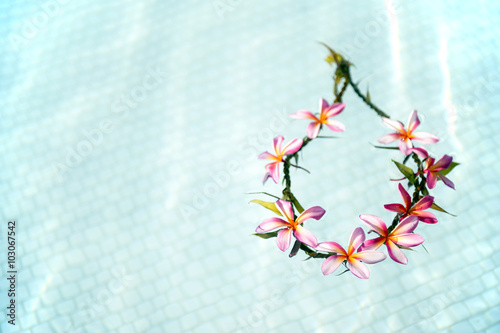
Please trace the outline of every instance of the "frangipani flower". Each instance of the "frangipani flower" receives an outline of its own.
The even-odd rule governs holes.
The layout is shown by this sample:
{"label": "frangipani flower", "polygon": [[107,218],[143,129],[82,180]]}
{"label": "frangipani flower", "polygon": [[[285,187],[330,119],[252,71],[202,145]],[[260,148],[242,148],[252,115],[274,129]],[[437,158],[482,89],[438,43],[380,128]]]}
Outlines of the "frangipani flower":
{"label": "frangipani flower", "polygon": [[317,250],[335,254],[328,257],[324,262],[322,266],[322,272],[324,275],[328,275],[334,272],[344,260],[346,260],[350,271],[359,278],[364,279],[368,279],[370,274],[368,269],[362,262],[369,264],[377,263],[385,259],[386,255],[381,252],[371,250],[356,252],[355,254],[356,249],[365,241],[365,235],[362,228],[358,227],[353,232],[350,239],[347,251],[336,242],[324,242],[319,244],[316,248]]}
{"label": "frangipani flower", "polygon": [[263,180],[264,184],[270,176],[277,184],[279,179],[279,163],[283,161],[283,156],[295,153],[301,148],[303,143],[302,139],[295,139],[288,143],[282,150],[281,146],[284,139],[283,136],[276,136],[273,141],[274,150],[276,155],[273,155],[268,152],[261,153],[258,157],[260,159],[268,159],[274,161],[266,165],[267,172]]}
{"label": "frangipani flower", "polygon": [[395,261],[402,264],[407,264],[408,260],[400,248],[400,246],[407,247],[413,247],[421,244],[425,241],[422,236],[412,233],[418,224],[418,220],[417,216],[409,216],[402,220],[394,229],[391,233],[388,233],[386,225],[381,218],[373,215],[359,215],[360,219],[370,228],[380,235],[380,237],[365,241],[361,247],[362,251],[369,250],[375,250],[385,243],[390,257]]}
{"label": "frangipani flower", "polygon": [[277,208],[286,219],[286,221],[280,218],[275,217],[267,219],[258,226],[256,230],[257,233],[262,233],[271,231],[283,227],[285,227],[278,232],[277,239],[277,244],[280,250],[285,251],[289,248],[291,239],[292,232],[296,239],[305,244],[312,247],[317,247],[317,238],[309,231],[300,225],[305,221],[311,218],[318,220],[325,214],[325,210],[317,205],[304,211],[295,219],[292,207],[289,201],[279,199],[275,204]]}
{"label": "frangipani flower", "polygon": [[436,216],[430,212],[423,211],[432,206],[434,197],[428,195],[421,198],[415,205],[411,206],[411,197],[401,184],[398,184],[398,188],[403,199],[405,205],[399,204],[388,204],[384,206],[387,210],[400,213],[405,213],[401,216],[401,220],[405,218],[410,215],[417,216],[419,220],[425,223],[434,224],[438,222]]}
{"label": "frangipani flower", "polygon": [[411,140],[418,141],[427,144],[435,143],[439,141],[438,137],[432,134],[423,132],[413,133],[414,130],[419,126],[420,122],[417,114],[417,110],[414,110],[410,115],[408,122],[408,128],[409,129],[405,130],[404,126],[401,122],[387,118],[383,118],[383,123],[387,126],[396,130],[398,132],[385,135],[378,139],[378,142],[382,144],[387,144],[399,139],[399,148],[403,154],[408,155],[410,154],[413,147]]}
{"label": "frangipani flower", "polygon": [[437,182],[437,178],[439,178],[450,188],[454,189],[454,183],[445,176],[437,171],[440,171],[446,169],[450,166],[453,158],[448,155],[444,155],[438,162],[434,163],[435,159],[431,157],[427,158],[425,167],[422,173],[426,173],[426,182],[429,189],[433,189]]}
{"label": "frangipani flower", "polygon": [[330,120],[328,119],[338,114],[344,110],[345,104],[343,103],[334,103],[330,105],[328,103],[325,99],[321,98],[319,103],[320,111],[319,118],[314,115],[314,114],[307,110],[300,110],[297,112],[290,115],[291,118],[298,119],[309,119],[314,120],[308,126],[307,130],[307,134],[308,138],[313,139],[317,137],[322,125],[324,124],[333,131],[338,132],[345,131],[345,127],[343,123],[335,120]]}

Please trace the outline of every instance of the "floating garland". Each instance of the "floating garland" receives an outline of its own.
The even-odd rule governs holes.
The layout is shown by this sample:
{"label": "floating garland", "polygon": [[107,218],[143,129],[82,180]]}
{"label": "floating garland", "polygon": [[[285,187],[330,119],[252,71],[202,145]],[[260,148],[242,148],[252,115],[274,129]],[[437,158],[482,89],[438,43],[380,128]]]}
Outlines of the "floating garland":
{"label": "floating garland", "polygon": [[[334,100],[330,105],[324,98],[320,99],[318,115],[306,110],[300,110],[289,116],[295,119],[307,119],[311,121],[307,127],[304,139],[294,139],[283,146],[284,138],[280,135],[273,139],[273,152],[263,152],[258,158],[272,161],[267,164],[263,184],[270,178],[277,184],[280,178],[279,171],[283,165],[283,188],[281,197],[262,192],[277,199],[274,203],[257,200],[251,200],[274,212],[277,216],[266,219],[258,225],[254,235],[267,239],[277,237],[277,247],[282,251],[286,251],[290,248],[292,236],[296,239],[288,257],[292,257],[302,250],[308,257],[325,259],[322,265],[322,274],[329,275],[343,264],[346,269],[340,274],[349,271],[360,279],[369,279],[370,272],[365,264],[375,264],[386,259],[387,255],[378,250],[384,245],[390,258],[400,264],[406,265],[408,261],[403,251],[421,245],[424,241],[423,237],[414,233],[419,223],[435,224],[439,221],[428,209],[448,213],[436,204],[433,196],[429,195],[429,189],[434,189],[438,180],[454,190],[454,184],[446,176],[458,163],[452,161],[452,156],[445,155],[437,161],[429,153],[424,146],[415,147],[414,142],[425,144],[433,144],[439,141],[437,136],[424,132],[415,132],[420,123],[416,109],[412,111],[406,127],[401,122],[394,120],[371,102],[369,93],[363,94],[351,78],[350,69],[351,63],[324,43],[330,54],[326,59],[331,65],[335,65],[334,80]],[[340,121],[332,119],[343,111],[346,105],[341,100],[350,85],[358,97],[381,117],[383,123],[395,131],[378,139],[379,144],[388,144],[398,141],[398,147],[375,146],[376,148],[399,150],[403,155],[402,162],[392,161],[404,177],[392,181],[407,181],[408,190],[414,188],[411,196],[400,182],[398,187],[403,203],[385,204],[384,208],[397,214],[388,226],[380,217],[365,214],[359,215],[360,220],[375,234],[376,238],[366,239],[364,230],[360,227],[354,229],[346,249],[336,242],[319,242],[314,234],[303,226],[304,221],[311,219],[320,220],[326,211],[318,205],[304,210],[291,190],[290,167],[305,169],[298,165],[298,153],[318,137],[320,133],[325,127],[334,132],[343,132],[346,128]],[[406,165],[410,158],[415,162],[416,171]]]}

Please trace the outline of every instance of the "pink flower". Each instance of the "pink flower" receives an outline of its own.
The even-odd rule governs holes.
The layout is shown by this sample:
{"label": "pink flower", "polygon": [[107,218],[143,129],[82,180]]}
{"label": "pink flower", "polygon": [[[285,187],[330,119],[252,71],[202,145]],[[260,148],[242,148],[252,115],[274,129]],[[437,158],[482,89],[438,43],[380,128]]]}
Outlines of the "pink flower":
{"label": "pink flower", "polygon": [[400,213],[405,213],[401,216],[401,220],[405,218],[410,215],[417,216],[419,220],[425,223],[433,224],[438,222],[436,216],[429,212],[424,211],[432,206],[434,197],[430,196],[425,196],[415,203],[415,205],[411,206],[411,197],[401,184],[398,185],[399,190],[404,202],[404,205],[400,204],[391,204],[383,205],[387,210]]}
{"label": "pink flower", "polygon": [[409,155],[413,146],[411,140],[419,141],[425,144],[435,143],[439,141],[438,137],[432,134],[423,132],[413,133],[414,130],[419,126],[420,122],[418,118],[417,112],[415,109],[410,115],[408,122],[408,128],[409,129],[405,130],[404,126],[401,122],[389,119],[390,118],[383,118],[383,123],[389,127],[394,129],[398,132],[385,135],[378,139],[378,142],[382,144],[387,144],[399,139],[399,148],[404,155]]}
{"label": "pink flower", "polygon": [[296,239],[305,244],[312,247],[317,247],[317,239],[312,233],[300,225],[305,221],[311,218],[318,220],[325,214],[325,210],[318,206],[312,207],[304,211],[295,220],[291,204],[287,201],[279,199],[275,204],[277,208],[286,219],[286,221],[276,217],[267,219],[260,224],[256,229],[257,234],[271,231],[278,228],[285,227],[279,231],[277,237],[277,244],[280,250],[285,251],[289,248],[291,239],[292,232]]}
{"label": "pink flower", "polygon": [[454,189],[454,183],[445,176],[438,172],[449,167],[451,163],[453,158],[445,154],[438,162],[434,163],[435,159],[429,156],[426,161],[426,165],[422,173],[426,173],[426,182],[429,189],[433,189],[437,182],[437,178],[439,178],[450,188]]}
{"label": "pink flower", "polygon": [[267,172],[263,180],[264,184],[270,176],[277,184],[279,179],[279,163],[283,161],[283,156],[295,153],[301,148],[303,143],[302,139],[295,139],[288,143],[282,150],[281,146],[284,139],[283,136],[278,136],[273,140],[274,150],[276,155],[273,155],[266,151],[258,156],[259,159],[268,159],[274,161],[266,165]]}
{"label": "pink flower", "polygon": [[404,219],[396,226],[392,232],[388,233],[386,225],[381,218],[373,215],[359,215],[360,219],[370,228],[380,235],[380,237],[365,241],[361,247],[362,250],[375,250],[385,243],[390,257],[395,261],[402,264],[407,264],[408,260],[400,248],[401,246],[406,247],[411,247],[419,245],[423,243],[424,239],[419,235],[412,233],[418,224],[418,220],[417,216],[409,216]]}
{"label": "pink flower", "polygon": [[369,270],[362,262],[369,264],[377,263],[385,259],[387,257],[384,253],[372,250],[355,252],[355,251],[365,240],[365,235],[363,229],[359,227],[352,232],[347,251],[336,242],[324,242],[319,244],[316,248],[317,250],[335,254],[328,257],[324,262],[322,266],[322,272],[324,275],[328,275],[334,272],[344,260],[346,260],[350,271],[359,278],[364,279],[369,279]]}
{"label": "pink flower", "polygon": [[310,119],[314,121],[309,124],[307,130],[307,134],[308,138],[313,139],[317,137],[320,130],[323,124],[330,128],[332,131],[339,132],[345,131],[345,126],[341,122],[334,120],[330,120],[328,119],[338,114],[344,110],[345,104],[343,103],[334,103],[330,105],[328,103],[325,99],[321,98],[319,103],[320,111],[319,118],[314,115],[314,114],[307,110],[300,110],[295,113],[290,115],[291,118],[298,119]]}

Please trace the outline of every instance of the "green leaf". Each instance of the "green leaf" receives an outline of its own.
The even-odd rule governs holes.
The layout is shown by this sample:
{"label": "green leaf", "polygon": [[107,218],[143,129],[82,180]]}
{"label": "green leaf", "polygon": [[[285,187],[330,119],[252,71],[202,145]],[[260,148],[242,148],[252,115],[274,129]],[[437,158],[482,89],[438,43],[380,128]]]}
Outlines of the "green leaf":
{"label": "green leaf", "polygon": [[250,192],[246,194],[264,194],[272,197],[277,199],[277,200],[281,198],[274,195],[270,194],[266,192]]}
{"label": "green leaf", "polygon": [[437,172],[443,175],[446,175],[453,170],[456,166],[460,164],[460,163],[455,162],[451,162],[448,168],[447,168],[439,171]]}
{"label": "green leaf", "polygon": [[333,50],[327,45],[325,43],[319,42],[329,50],[330,54],[325,60],[331,64],[334,64],[329,62],[330,59],[334,61],[337,65],[343,60],[342,56]]}
{"label": "green leaf", "polygon": [[279,230],[277,231],[266,233],[256,233],[252,234],[254,235],[261,238],[265,239],[274,238],[272,237],[277,237]]}
{"label": "green leaf", "polygon": [[371,101],[371,96],[370,98],[369,88],[367,88],[366,99],[370,104]]}
{"label": "green leaf", "polygon": [[351,270],[347,269],[345,270],[339,274],[336,275],[338,276],[342,275],[347,272]]}
{"label": "green leaf", "polygon": [[256,203],[272,211],[277,214],[277,215],[282,216],[282,215],[278,209],[277,210],[276,206],[274,202],[266,202],[261,200],[255,199],[250,201],[250,202]]}
{"label": "green leaf", "polygon": [[430,195],[429,194],[427,187],[425,185],[423,186],[421,191],[424,196]]}
{"label": "green leaf", "polygon": [[329,65],[333,65],[334,62],[335,64],[335,61],[332,55],[328,55],[325,59],[325,60]]}
{"label": "green leaf", "polygon": [[398,150],[399,150],[399,147],[387,147],[374,145],[372,144],[373,147],[380,149]]}
{"label": "green leaf", "polygon": [[411,155],[406,155],[406,156],[403,161],[403,164],[406,165],[406,163],[409,159]]}
{"label": "green leaf", "polygon": [[300,249],[302,243],[298,240],[295,240],[294,244],[291,251],[289,255],[289,258],[296,256]]}
{"label": "green leaf", "polygon": [[438,211],[443,212],[452,216],[456,217],[456,215],[450,213],[445,210],[439,206],[435,203],[433,203],[430,208]]}
{"label": "green leaf", "polygon": [[335,78],[335,84],[338,85],[340,84],[343,77],[341,76],[343,75],[336,75]]}
{"label": "green leaf", "polygon": [[331,136],[317,136],[317,138],[325,138],[334,139],[338,139],[341,137]]}
{"label": "green leaf", "polygon": [[411,183],[415,184],[416,182],[415,176],[413,170],[409,167],[405,165],[400,163],[393,160],[393,161],[396,165],[400,171]]}
{"label": "green leaf", "polygon": [[303,208],[295,197],[295,196],[292,195],[291,200],[294,206],[295,206],[299,213],[300,215],[304,210],[304,208]]}

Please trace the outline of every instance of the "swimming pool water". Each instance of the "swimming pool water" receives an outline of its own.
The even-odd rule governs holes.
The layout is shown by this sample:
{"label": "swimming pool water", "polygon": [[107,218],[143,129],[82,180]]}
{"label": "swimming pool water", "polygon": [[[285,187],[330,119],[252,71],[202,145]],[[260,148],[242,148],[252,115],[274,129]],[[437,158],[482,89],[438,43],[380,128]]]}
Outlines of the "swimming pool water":
{"label": "swimming pool water", "polygon": [[[16,326],[10,325],[5,310],[0,312],[1,332],[274,332],[500,332],[500,228],[498,147],[500,140],[498,33],[500,6],[495,2],[431,2],[373,1],[366,5],[349,1],[166,1],[116,2],[51,0],[5,2],[0,5],[1,66],[0,92],[1,234],[1,307],[8,305],[7,221],[16,220]],[[300,109],[315,110],[320,96],[332,100],[331,67],[323,60],[327,54],[320,41],[342,52],[357,66],[351,71],[376,104],[397,119],[405,121],[411,110],[417,109],[422,120],[421,130],[437,134],[442,140],[431,149],[437,155],[449,153],[462,164],[450,174],[457,191],[438,185],[433,193],[438,203],[458,217],[438,213],[439,224],[418,227],[428,253],[421,247],[408,254],[408,266],[388,261],[370,267],[370,280],[359,280],[350,274],[322,276],[320,260],[305,261],[303,254],[292,259],[277,249],[274,241],[250,236],[269,213],[249,200],[266,197],[246,193],[264,191],[278,194],[281,188],[273,183],[261,184],[265,162],[257,160],[258,153],[271,149],[271,138],[282,133],[286,141],[304,135],[306,122],[290,120],[287,115]],[[391,158],[400,158],[396,151],[375,150],[370,144],[388,132],[374,112],[361,103],[350,90],[345,96],[346,109],[338,118],[348,128],[339,140],[323,140],[311,145],[303,153],[303,166],[312,172],[293,171],[293,189],[304,206],[322,205],[328,211],[322,220],[307,223],[321,241],[334,240],[345,246],[352,230],[360,225],[358,214],[372,214],[391,219],[383,204],[400,201]]]}

